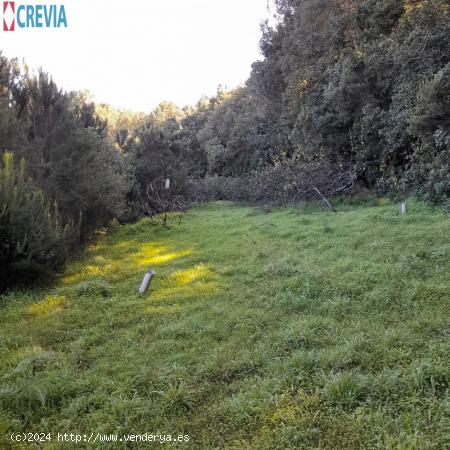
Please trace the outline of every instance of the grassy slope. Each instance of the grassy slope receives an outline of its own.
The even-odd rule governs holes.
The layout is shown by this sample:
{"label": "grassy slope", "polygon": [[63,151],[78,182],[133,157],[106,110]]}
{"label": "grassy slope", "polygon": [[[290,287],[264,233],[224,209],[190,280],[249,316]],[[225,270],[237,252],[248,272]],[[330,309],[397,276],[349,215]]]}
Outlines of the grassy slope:
{"label": "grassy slope", "polygon": [[[124,433],[162,432],[190,434],[192,443],[182,448],[329,448],[443,449],[448,443],[449,404],[447,394],[449,375],[450,216],[417,202],[408,216],[399,216],[397,205],[340,207],[337,215],[309,207],[267,211],[217,204],[193,208],[180,225],[173,220],[168,231],[145,220],[135,225],[123,227],[88,250],[83,260],[73,263],[57,288],[47,292],[12,293],[0,299],[0,434],[7,430]],[[135,295],[145,268],[151,266],[158,272],[149,293],[142,297]]]}

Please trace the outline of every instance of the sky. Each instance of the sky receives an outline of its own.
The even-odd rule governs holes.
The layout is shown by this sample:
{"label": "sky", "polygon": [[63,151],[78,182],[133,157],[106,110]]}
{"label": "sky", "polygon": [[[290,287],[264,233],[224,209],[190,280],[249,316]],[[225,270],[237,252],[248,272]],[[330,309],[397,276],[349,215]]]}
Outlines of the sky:
{"label": "sky", "polygon": [[16,8],[21,4],[65,4],[68,28],[43,28],[17,29],[13,32],[0,31],[0,49],[5,56],[23,58],[31,69],[41,67],[52,75],[57,84],[67,90],[88,90],[93,94],[95,101],[108,103],[118,108],[149,112],[162,101],[171,101],[181,106],[195,104],[202,95],[213,96],[219,84],[231,88],[244,83],[250,73],[252,62],[262,58],[259,51],[260,22],[269,17],[267,0],[39,0],[16,0]]}

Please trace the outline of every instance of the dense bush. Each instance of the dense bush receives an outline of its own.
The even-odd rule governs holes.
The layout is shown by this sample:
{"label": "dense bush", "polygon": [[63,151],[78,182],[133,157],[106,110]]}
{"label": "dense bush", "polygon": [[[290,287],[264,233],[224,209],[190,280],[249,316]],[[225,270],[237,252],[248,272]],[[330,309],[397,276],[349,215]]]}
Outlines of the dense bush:
{"label": "dense bush", "polygon": [[91,128],[79,128],[69,135],[63,145],[55,147],[47,177],[43,184],[46,188],[46,193],[57,202],[62,215],[69,220],[77,220],[81,213],[81,237],[85,240],[91,236],[94,231],[109,224],[113,218],[122,216],[124,209],[125,192],[128,186],[127,173],[120,157],[108,140],[101,136]]}
{"label": "dense bush", "polygon": [[[163,103],[151,114],[142,125],[135,130],[135,138],[127,150],[126,158],[134,172],[134,184],[129,196],[132,208],[137,212],[136,216],[143,215],[153,215],[166,212],[186,209],[189,188],[188,177],[188,168],[183,162],[181,143],[186,137],[182,132],[182,121],[185,114],[175,106],[169,103]],[[170,184],[166,187],[167,178]]]}
{"label": "dense bush", "polygon": [[[274,27],[264,24],[261,45],[263,59],[255,63],[244,92],[240,90],[221,102],[229,105],[217,108],[214,119],[220,134],[210,127],[206,151],[235,161],[227,164],[230,168],[235,163],[247,173],[254,168],[248,161],[256,158],[263,164],[274,164],[278,161],[294,160],[306,170],[311,162],[323,161],[338,171],[357,164],[359,168],[359,182],[369,189],[381,188],[400,193],[414,193],[426,196],[429,200],[442,202],[448,197],[448,165],[446,131],[442,118],[448,117],[448,72],[450,40],[449,2],[441,0],[418,2],[411,0],[356,1],[326,0],[276,0],[279,21]],[[249,135],[257,139],[257,147],[263,154],[263,158],[250,146],[242,144],[238,159],[232,156],[237,142],[246,142]],[[231,173],[218,164],[216,157],[208,171],[213,174],[226,175]],[[251,98],[251,108],[242,108],[236,113],[232,106],[241,98]],[[230,132],[224,137],[223,128],[231,123]],[[220,137],[213,147],[215,135]]]}
{"label": "dense bush", "polygon": [[51,206],[44,196],[42,191],[35,188],[25,173],[25,164],[23,159],[19,168],[14,166],[13,154],[5,151],[0,169],[0,265],[2,273],[0,280],[0,290],[18,281],[27,281],[43,274],[50,274],[61,269],[66,261],[70,245],[74,243],[78,229],[70,224],[63,225],[56,207]]}
{"label": "dense bush", "polygon": [[409,190],[423,195],[429,200],[436,202],[443,202],[450,197],[450,62],[430,79],[424,82],[418,91],[416,108],[410,122],[409,132],[419,140],[413,147],[414,151],[410,157],[404,178]]}
{"label": "dense bush", "polygon": [[11,149],[18,158],[24,158],[27,164],[27,171],[48,199],[58,204],[60,214],[65,221],[78,221],[81,213],[81,239],[89,238],[95,230],[106,225],[123,212],[125,193],[129,188],[131,176],[126,171],[121,156],[108,136],[107,123],[96,114],[95,105],[86,94],[62,91],[52,79],[50,75],[41,70],[34,74],[22,69],[17,61],[5,59],[0,53],[0,153]]}

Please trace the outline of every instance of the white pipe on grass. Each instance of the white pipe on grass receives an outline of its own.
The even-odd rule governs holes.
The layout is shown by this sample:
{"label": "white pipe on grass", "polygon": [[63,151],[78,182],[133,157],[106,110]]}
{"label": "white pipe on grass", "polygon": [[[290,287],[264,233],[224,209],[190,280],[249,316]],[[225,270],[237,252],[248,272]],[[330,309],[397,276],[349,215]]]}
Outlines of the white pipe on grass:
{"label": "white pipe on grass", "polygon": [[141,295],[145,293],[147,290],[150,282],[155,273],[152,269],[148,270],[144,276],[142,283],[140,287],[139,292]]}

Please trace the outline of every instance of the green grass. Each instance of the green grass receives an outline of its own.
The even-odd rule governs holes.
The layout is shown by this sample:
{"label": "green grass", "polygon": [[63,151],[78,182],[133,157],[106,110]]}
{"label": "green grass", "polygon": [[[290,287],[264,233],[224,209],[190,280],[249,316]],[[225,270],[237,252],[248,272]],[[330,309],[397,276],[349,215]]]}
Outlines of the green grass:
{"label": "green grass", "polygon": [[[423,203],[411,202],[408,216],[399,216],[398,205],[373,199],[371,203],[339,204],[335,215],[310,205],[271,210],[253,209],[219,203],[193,208],[182,221],[172,220],[168,229],[146,219],[134,225],[120,227],[87,250],[82,259],[72,263],[54,289],[12,293],[0,297],[0,434],[27,431],[90,433],[140,433],[189,434],[191,442],[181,445],[156,445],[160,448],[302,449],[443,449],[450,445],[448,385],[449,381],[450,216]],[[144,445],[116,444],[66,446],[53,442],[44,448],[150,448]],[[136,295],[143,275],[149,266],[158,272],[146,296]],[[0,448],[27,448],[3,439]]]}

